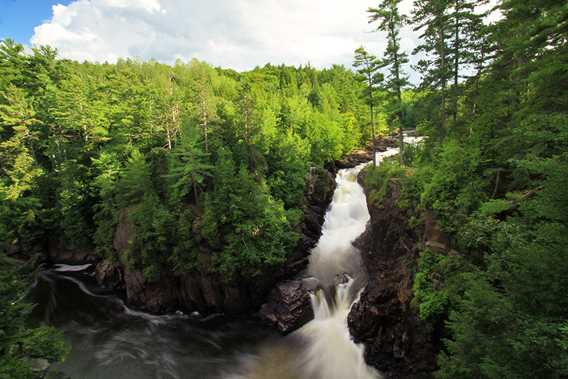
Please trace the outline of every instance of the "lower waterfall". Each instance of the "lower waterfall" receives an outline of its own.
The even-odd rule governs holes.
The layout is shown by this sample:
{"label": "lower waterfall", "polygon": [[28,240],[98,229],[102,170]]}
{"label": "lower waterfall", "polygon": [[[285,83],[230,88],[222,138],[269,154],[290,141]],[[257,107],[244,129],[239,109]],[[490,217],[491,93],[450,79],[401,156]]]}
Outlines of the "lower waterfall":
{"label": "lower waterfall", "polygon": [[[358,174],[368,163],[348,169],[342,169],[337,173],[336,180],[337,185],[332,202],[326,214],[321,236],[317,245],[311,252],[307,275],[316,278],[319,284],[318,289],[310,295],[315,318],[298,330],[285,338],[289,343],[283,342],[273,345],[268,345],[257,355],[242,356],[239,373],[228,373],[222,376],[226,379],[347,379],[380,379],[380,374],[371,367],[367,366],[363,357],[363,348],[352,341],[347,324],[347,317],[352,306],[356,301],[366,282],[365,272],[361,268],[361,260],[359,252],[351,243],[364,232],[369,216],[364,191],[357,181]],[[377,154],[377,164],[385,158],[399,153],[396,147]]]}

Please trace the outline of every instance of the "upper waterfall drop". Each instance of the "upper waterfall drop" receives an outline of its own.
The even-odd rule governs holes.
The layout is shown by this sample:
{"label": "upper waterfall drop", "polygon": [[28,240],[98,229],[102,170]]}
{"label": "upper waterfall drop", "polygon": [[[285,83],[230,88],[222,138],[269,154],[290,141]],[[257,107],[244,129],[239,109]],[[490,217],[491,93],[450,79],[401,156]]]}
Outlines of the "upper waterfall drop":
{"label": "upper waterfall drop", "polygon": [[365,165],[361,165],[354,168],[341,170],[337,173],[336,180],[337,185],[330,208],[326,214],[321,236],[318,243],[311,253],[308,269],[308,274],[318,279],[321,285],[326,288],[335,285],[337,275],[346,273],[352,276],[356,275],[359,268],[359,263],[352,242],[363,232],[370,217],[367,208],[366,201],[362,187],[357,182],[357,175]]}

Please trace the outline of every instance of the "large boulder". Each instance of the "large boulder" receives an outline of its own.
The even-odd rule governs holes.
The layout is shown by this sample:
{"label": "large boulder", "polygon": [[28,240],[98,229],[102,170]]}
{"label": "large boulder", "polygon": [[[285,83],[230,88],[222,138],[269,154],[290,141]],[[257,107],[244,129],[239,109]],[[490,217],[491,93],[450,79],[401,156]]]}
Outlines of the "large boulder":
{"label": "large boulder", "polygon": [[117,262],[107,259],[105,259],[97,264],[95,271],[95,276],[99,284],[105,287],[116,289],[120,289],[124,283],[124,276],[122,266]]}
{"label": "large boulder", "polygon": [[268,302],[261,307],[260,314],[261,318],[278,329],[281,333],[286,334],[298,329],[306,323],[313,319],[314,315],[311,303],[309,291],[314,290],[307,281],[298,279],[283,282],[277,285],[270,294]]}

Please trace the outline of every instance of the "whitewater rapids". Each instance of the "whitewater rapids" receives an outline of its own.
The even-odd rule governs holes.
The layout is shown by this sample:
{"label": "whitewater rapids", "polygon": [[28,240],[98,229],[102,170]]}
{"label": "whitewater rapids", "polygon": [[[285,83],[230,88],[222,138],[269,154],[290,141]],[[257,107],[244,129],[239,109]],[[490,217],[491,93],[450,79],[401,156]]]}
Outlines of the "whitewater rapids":
{"label": "whitewater rapids", "polygon": [[[363,347],[354,343],[350,335],[347,323],[347,317],[352,306],[357,301],[366,281],[365,273],[361,268],[361,254],[352,244],[364,231],[370,218],[363,189],[357,181],[358,174],[369,162],[353,168],[340,170],[336,177],[337,186],[329,209],[326,214],[321,236],[315,248],[311,251],[307,274],[317,279],[321,288],[310,295],[312,307],[314,311],[314,319],[279,343],[264,346],[257,355],[249,355],[241,357],[241,366],[236,373],[225,373],[223,379],[343,379],[347,378],[360,379],[377,379],[381,377],[377,371],[365,363]],[[385,158],[398,154],[398,148],[393,148],[377,154],[377,165]]]}
{"label": "whitewater rapids", "polygon": [[[254,320],[234,320],[211,327],[199,318],[180,313],[158,316],[130,309],[117,294],[99,287],[93,278],[91,265],[58,265],[41,273],[30,294],[30,302],[37,304],[33,311],[34,320],[55,326],[63,332],[72,349],[65,362],[53,365],[51,369],[62,372],[66,377],[92,379],[103,377],[133,379],[377,379],[381,374],[365,364],[363,347],[352,342],[347,323],[347,315],[366,284],[365,270],[361,268],[360,253],[351,243],[363,233],[370,218],[363,190],[356,178],[366,163],[353,168],[340,170],[336,177],[337,186],[330,206],[326,214],[321,237],[316,247],[311,251],[306,275],[317,279],[319,289],[310,295],[315,318],[295,332],[285,337],[281,337]],[[398,149],[390,149],[377,155],[378,164],[387,156],[398,154]]]}

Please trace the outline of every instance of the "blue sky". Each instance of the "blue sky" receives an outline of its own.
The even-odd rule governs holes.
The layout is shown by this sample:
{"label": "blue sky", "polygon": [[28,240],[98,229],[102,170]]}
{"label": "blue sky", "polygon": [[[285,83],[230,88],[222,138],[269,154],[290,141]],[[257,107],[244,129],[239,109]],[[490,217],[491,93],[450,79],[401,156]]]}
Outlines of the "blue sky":
{"label": "blue sky", "polygon": [[20,43],[28,44],[33,34],[34,27],[51,18],[52,13],[51,9],[54,4],[62,4],[67,5],[72,0],[0,0],[0,38],[10,37]]}

